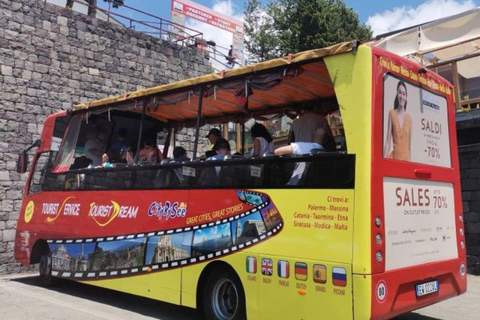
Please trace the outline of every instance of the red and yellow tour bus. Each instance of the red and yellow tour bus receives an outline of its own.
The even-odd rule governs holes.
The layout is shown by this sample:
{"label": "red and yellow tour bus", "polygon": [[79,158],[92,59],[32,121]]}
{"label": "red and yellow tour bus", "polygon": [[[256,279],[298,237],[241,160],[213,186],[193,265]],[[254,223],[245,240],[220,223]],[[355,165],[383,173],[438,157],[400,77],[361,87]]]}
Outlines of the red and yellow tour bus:
{"label": "red and yellow tour bus", "polygon": [[[386,319],[463,293],[466,289],[465,249],[452,86],[436,74],[415,63],[368,45],[350,42],[288,56],[218,74],[212,74],[87,103],[48,117],[34,155],[18,223],[15,246],[15,259],[25,265],[40,263],[40,279],[47,285],[55,278],[68,279],[202,310],[207,319],[299,319]],[[147,136],[164,145],[164,156],[177,144],[176,133],[183,128],[196,128],[192,141],[182,141],[197,149],[201,126],[233,122],[243,125],[250,119],[280,119],[312,104],[324,115],[336,114],[343,124],[336,152],[312,152],[300,155],[251,158],[240,155],[227,156],[224,160],[205,161],[196,157],[189,161],[165,160],[157,164],[139,162],[138,151]],[[109,146],[118,143],[130,146],[135,163],[90,168],[88,154],[93,138]],[[288,182],[297,163],[304,164],[303,177],[294,184]],[[27,158],[24,152],[19,159],[19,171],[25,171]]]}

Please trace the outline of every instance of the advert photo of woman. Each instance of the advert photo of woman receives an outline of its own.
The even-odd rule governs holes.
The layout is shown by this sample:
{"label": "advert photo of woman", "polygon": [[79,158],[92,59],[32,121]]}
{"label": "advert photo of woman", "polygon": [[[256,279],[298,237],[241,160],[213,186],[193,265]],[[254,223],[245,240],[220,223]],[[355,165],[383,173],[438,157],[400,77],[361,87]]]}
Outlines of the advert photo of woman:
{"label": "advert photo of woman", "polygon": [[411,157],[411,152],[412,118],[407,112],[407,88],[406,83],[400,80],[396,87],[396,92],[393,107],[388,114],[388,120],[385,145],[384,144],[383,154],[384,158],[406,161],[410,161]]}

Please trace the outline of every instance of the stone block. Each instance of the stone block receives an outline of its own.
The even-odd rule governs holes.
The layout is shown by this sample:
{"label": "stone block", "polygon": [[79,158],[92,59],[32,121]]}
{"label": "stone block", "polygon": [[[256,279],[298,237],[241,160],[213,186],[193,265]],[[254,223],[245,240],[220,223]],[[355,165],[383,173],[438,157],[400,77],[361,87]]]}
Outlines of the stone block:
{"label": "stone block", "polygon": [[465,179],[463,180],[461,185],[462,191],[475,191],[480,189],[479,186],[477,179],[473,179],[469,178],[470,179]]}
{"label": "stone block", "polygon": [[1,74],[7,76],[12,76],[13,72],[13,68],[10,66],[2,65],[1,68]]}
{"label": "stone block", "polygon": [[7,242],[14,241],[15,239],[15,234],[16,230],[14,229],[6,229],[4,230],[3,231],[3,242]]}
{"label": "stone block", "polygon": [[68,18],[62,16],[58,16],[57,19],[57,24],[61,26],[67,26],[68,24]]}
{"label": "stone block", "polygon": [[475,222],[473,223],[467,223],[465,226],[465,233],[470,234],[480,234],[480,222]]}
{"label": "stone block", "polygon": [[480,234],[467,234],[465,235],[467,247],[470,246],[480,246]]}
{"label": "stone block", "polygon": [[465,224],[466,223],[475,223],[480,221],[479,217],[480,215],[480,213],[476,212],[466,212],[464,215]]}

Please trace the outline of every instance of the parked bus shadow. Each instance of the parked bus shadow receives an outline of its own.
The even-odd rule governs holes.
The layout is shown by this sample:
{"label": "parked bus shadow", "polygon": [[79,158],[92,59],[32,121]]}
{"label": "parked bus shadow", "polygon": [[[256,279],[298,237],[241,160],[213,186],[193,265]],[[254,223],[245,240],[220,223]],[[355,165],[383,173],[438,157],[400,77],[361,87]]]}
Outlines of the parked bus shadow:
{"label": "parked bus shadow", "polygon": [[[48,289],[56,292],[107,305],[139,314],[139,315],[166,320],[198,320],[199,317],[196,311],[192,309],[133,295],[71,281],[58,279],[58,283],[54,286]],[[442,320],[440,319],[418,314],[412,312],[395,318],[392,320]],[[16,281],[25,285],[40,286],[37,276],[25,277],[12,279],[9,281]]]}
{"label": "parked bus shadow", "polygon": [[[63,279],[58,279],[58,283],[48,289],[56,292],[107,305],[139,314],[139,315],[166,320],[198,320],[199,316],[196,310],[150,299],[107,289],[97,287]],[[41,286],[36,276],[12,279],[9,281],[16,281],[26,285],[37,286]]]}
{"label": "parked bus shadow", "polygon": [[415,313],[412,312],[412,313],[405,314],[397,317],[391,320],[441,320],[441,319],[423,315]]}

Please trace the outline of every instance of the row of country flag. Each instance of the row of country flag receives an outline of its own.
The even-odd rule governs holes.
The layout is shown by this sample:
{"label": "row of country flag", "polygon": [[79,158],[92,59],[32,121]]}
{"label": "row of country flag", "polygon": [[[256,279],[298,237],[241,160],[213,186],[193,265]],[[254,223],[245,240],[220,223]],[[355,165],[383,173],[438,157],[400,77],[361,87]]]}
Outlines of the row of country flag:
{"label": "row of country flag", "polygon": [[[346,287],[347,283],[347,273],[345,268],[341,267],[332,267],[332,283],[336,286]],[[313,279],[315,283],[325,284],[327,281],[327,266],[319,264],[313,264]],[[308,279],[308,267],[307,263],[301,262],[295,262],[294,268],[296,280],[305,281]],[[290,261],[280,260],[277,263],[277,267],[278,277],[288,279],[290,276]],[[263,258],[261,260],[261,274],[265,276],[273,276],[273,259]],[[246,262],[246,269],[248,273],[257,274],[257,257],[247,257]]]}

